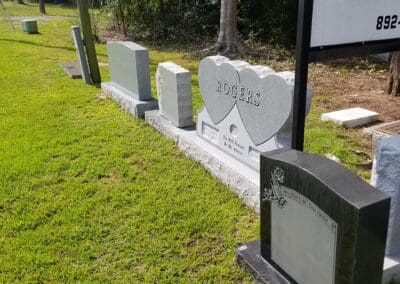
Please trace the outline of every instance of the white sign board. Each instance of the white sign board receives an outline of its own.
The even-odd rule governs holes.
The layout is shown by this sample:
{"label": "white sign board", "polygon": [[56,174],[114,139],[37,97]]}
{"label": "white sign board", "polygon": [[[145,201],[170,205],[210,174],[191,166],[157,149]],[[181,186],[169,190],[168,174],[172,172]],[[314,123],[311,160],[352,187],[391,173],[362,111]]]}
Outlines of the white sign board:
{"label": "white sign board", "polygon": [[313,11],[311,41],[311,47],[316,47],[364,42],[371,41],[395,39],[400,38],[400,0],[314,0]]}

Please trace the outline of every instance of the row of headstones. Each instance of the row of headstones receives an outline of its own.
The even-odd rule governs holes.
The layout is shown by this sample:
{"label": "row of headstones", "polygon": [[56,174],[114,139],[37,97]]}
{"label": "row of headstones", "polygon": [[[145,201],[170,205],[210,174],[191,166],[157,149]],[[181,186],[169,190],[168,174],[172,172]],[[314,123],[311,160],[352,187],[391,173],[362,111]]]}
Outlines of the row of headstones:
{"label": "row of headstones", "polygon": [[[316,156],[282,148],[290,146],[290,126],[292,114],[293,74],[288,72],[278,73],[267,67],[250,65],[242,61],[231,61],[221,56],[203,58],[199,68],[199,83],[205,106],[198,115],[197,134],[247,166],[260,170],[261,228],[261,256],[286,277],[287,283],[380,283],[385,249],[390,200],[383,194],[369,186],[359,178],[334,162]],[[194,126],[190,71],[170,62],[159,64],[156,75],[159,104],[151,96],[148,50],[132,42],[114,42],[108,44],[111,82],[102,85],[102,90],[110,95],[126,109],[138,117],[144,117],[145,112],[159,108],[160,115],[177,127],[185,128]],[[390,243],[387,248],[400,247],[395,243]],[[261,170],[258,162],[261,154]],[[392,216],[391,225],[396,225]],[[276,150],[267,154],[260,153]],[[387,241],[392,242],[393,237]]]}
{"label": "row of headstones", "polygon": [[[255,170],[259,171],[259,157],[260,153],[290,146],[291,142],[292,104],[292,98],[294,86],[294,72],[276,72],[270,68],[263,66],[254,66],[242,61],[231,61],[227,58],[222,56],[214,56],[202,59],[199,69],[199,83],[205,106],[197,115],[197,132],[198,136],[216,146],[242,163]],[[177,127],[182,128],[193,126],[193,113],[191,75],[189,71],[171,62],[159,63],[156,76],[158,97],[158,105],[152,98],[151,93],[148,50],[132,42],[113,42],[108,44],[111,82],[102,85],[102,90],[109,94],[127,110],[139,117],[144,117],[146,111],[153,110],[159,108],[161,115]],[[308,92],[308,112],[311,104],[311,92]]]}

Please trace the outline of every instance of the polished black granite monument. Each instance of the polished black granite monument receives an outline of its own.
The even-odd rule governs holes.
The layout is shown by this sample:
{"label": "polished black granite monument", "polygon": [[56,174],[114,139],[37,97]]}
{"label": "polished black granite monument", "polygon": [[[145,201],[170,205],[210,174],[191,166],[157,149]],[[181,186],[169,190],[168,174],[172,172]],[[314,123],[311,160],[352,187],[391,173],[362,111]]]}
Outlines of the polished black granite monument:
{"label": "polished black granite monument", "polygon": [[289,149],[269,152],[261,156],[261,189],[260,193],[261,233],[261,240],[242,246],[237,250],[239,262],[251,271],[258,281],[266,283],[332,284],[337,283],[381,283],[390,204],[390,198],[375,189],[339,164],[326,158]]}

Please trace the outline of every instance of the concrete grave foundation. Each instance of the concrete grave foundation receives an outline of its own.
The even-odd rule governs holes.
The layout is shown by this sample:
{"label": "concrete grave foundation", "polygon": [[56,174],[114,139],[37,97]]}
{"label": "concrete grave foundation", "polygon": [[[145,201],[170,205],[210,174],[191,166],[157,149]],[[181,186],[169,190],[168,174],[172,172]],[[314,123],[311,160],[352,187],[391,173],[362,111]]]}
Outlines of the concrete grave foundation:
{"label": "concrete grave foundation", "polygon": [[189,157],[199,162],[215,177],[227,186],[241,198],[245,204],[259,212],[259,172],[252,168],[239,162],[231,156],[217,147],[210,144],[196,134],[196,128],[178,128],[159,114],[158,110],[146,112],[145,119],[152,126],[167,137],[174,140],[182,152],[183,152]]}
{"label": "concrete grave foundation", "polygon": [[158,108],[158,102],[155,100],[141,101],[129,95],[125,92],[119,86],[112,82],[107,83],[101,83],[101,89],[103,93],[108,95],[126,111],[135,117],[140,118],[145,118],[145,112],[150,110],[154,110]]}

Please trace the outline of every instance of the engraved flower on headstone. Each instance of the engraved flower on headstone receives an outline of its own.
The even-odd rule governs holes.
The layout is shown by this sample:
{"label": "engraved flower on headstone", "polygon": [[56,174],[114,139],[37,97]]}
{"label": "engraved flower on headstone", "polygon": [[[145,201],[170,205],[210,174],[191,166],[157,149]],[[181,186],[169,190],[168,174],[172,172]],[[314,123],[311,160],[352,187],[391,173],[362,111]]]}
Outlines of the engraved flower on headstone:
{"label": "engraved flower on headstone", "polygon": [[287,201],[283,196],[282,192],[281,185],[284,181],[285,176],[284,172],[281,168],[277,167],[275,167],[273,171],[271,173],[271,180],[270,187],[265,188],[264,193],[263,191],[262,201],[269,201],[277,204],[279,208],[283,208],[287,205]]}

